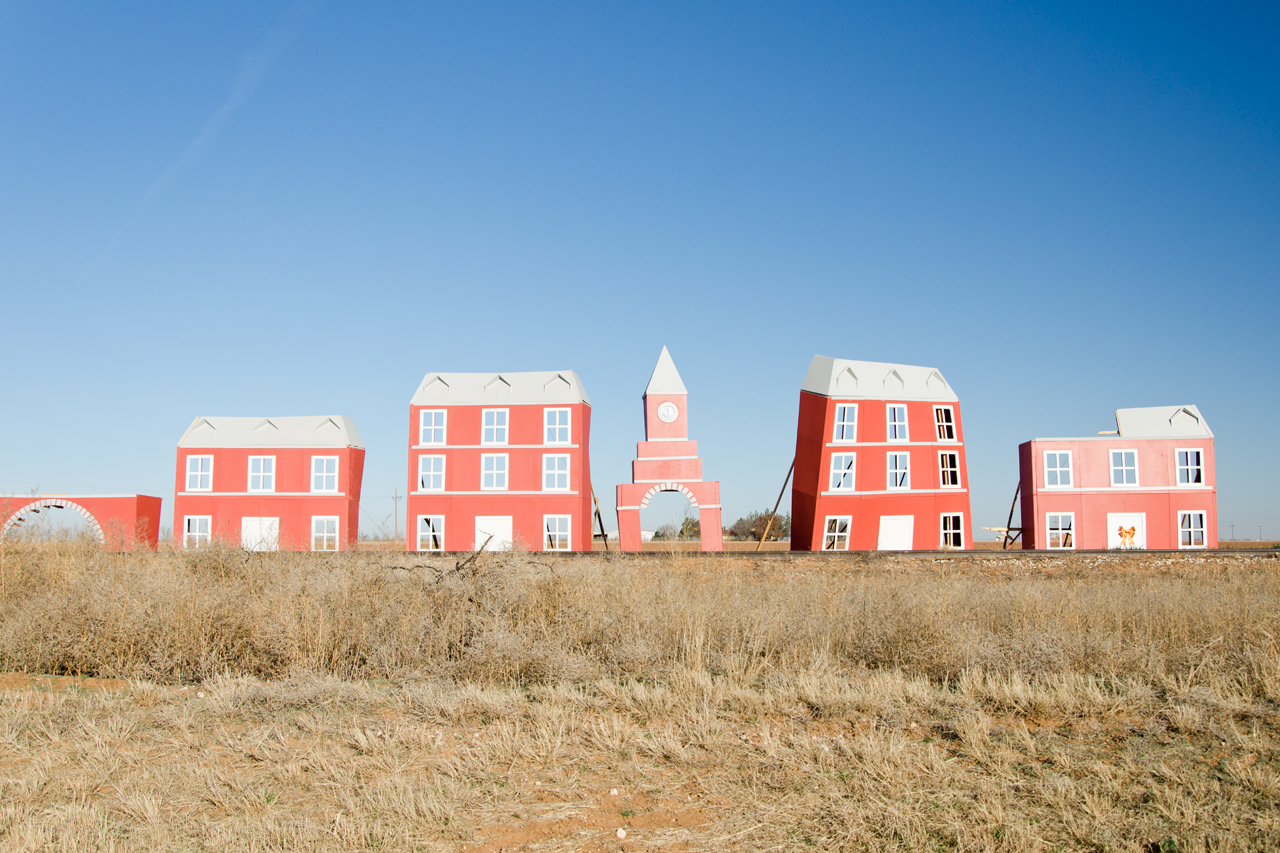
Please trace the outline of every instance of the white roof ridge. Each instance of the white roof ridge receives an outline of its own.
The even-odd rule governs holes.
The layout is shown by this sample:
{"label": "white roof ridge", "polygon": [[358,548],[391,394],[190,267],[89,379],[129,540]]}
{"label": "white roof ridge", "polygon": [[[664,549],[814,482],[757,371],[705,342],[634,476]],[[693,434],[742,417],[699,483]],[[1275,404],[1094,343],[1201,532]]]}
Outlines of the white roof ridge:
{"label": "white roof ridge", "polygon": [[512,405],[535,404],[570,405],[581,402],[590,405],[590,401],[579,376],[572,370],[551,371],[446,373],[442,372],[430,372],[425,375],[410,401],[411,406],[484,405]]}
{"label": "white roof ridge", "polygon": [[940,371],[934,367],[842,359],[819,355],[814,355],[802,385],[802,390],[831,398],[881,400],[917,400],[935,402],[958,402],[958,397]]}
{"label": "white roof ridge", "polygon": [[645,391],[646,396],[650,394],[663,395],[687,395],[687,390],[666,346],[664,345]]}
{"label": "white roof ridge", "polygon": [[[351,418],[339,415],[310,415],[277,417],[196,416],[178,443],[178,447],[211,448],[241,447],[246,448],[301,447],[354,447],[363,449],[363,443]],[[261,428],[269,424],[275,429],[264,432]],[[318,431],[326,428],[328,435],[317,435]]]}

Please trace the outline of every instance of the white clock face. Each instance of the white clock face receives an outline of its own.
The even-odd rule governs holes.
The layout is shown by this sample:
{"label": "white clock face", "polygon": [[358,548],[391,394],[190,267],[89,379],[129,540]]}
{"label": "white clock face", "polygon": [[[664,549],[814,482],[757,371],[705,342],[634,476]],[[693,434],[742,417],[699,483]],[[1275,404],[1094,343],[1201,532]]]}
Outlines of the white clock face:
{"label": "white clock face", "polygon": [[664,402],[658,407],[657,414],[660,420],[665,423],[670,423],[676,420],[679,414],[679,411],[676,405],[670,402]]}

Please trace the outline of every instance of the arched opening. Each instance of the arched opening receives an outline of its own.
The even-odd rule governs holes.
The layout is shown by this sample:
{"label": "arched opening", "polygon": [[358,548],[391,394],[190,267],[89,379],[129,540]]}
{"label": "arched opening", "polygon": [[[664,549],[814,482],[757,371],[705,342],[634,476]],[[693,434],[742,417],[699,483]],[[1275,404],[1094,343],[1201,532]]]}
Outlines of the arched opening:
{"label": "arched opening", "polygon": [[642,537],[649,541],[673,543],[680,542],[700,543],[701,537],[698,502],[688,490],[674,484],[663,484],[653,488],[641,502],[640,517]]}
{"label": "arched opening", "polygon": [[67,542],[93,540],[100,544],[105,544],[105,538],[100,524],[88,510],[73,501],[56,498],[40,498],[29,502],[6,516],[0,531],[0,538],[22,542]]}

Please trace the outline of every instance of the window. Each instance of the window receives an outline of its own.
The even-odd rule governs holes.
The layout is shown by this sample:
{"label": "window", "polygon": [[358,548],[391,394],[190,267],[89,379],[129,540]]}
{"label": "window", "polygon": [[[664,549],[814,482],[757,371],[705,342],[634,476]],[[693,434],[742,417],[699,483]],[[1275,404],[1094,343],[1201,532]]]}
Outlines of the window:
{"label": "window", "polygon": [[570,551],[570,515],[549,515],[544,517],[544,550],[551,551]]}
{"label": "window", "polygon": [[213,462],[213,456],[204,456],[192,455],[187,457],[187,468],[186,491],[211,491],[212,487],[211,483]]}
{"label": "window", "polygon": [[938,441],[955,441],[956,439],[953,408],[949,406],[935,406],[934,410]]}
{"label": "window", "polygon": [[445,471],[445,457],[441,455],[420,455],[419,460],[419,491],[444,491]]}
{"label": "window", "polygon": [[944,514],[941,518],[941,544],[943,549],[960,549],[964,547],[962,514]]}
{"label": "window", "polygon": [[1067,488],[1072,486],[1071,451],[1051,451],[1045,453],[1045,485],[1049,488]]}
{"label": "window", "polygon": [[444,551],[444,516],[418,516],[418,536],[417,551]]}
{"label": "window", "polygon": [[889,405],[887,409],[888,427],[888,441],[908,441],[907,410],[905,405]]}
{"label": "window", "polygon": [[1048,549],[1074,549],[1074,513],[1052,513],[1047,515],[1047,525]]}
{"label": "window", "polygon": [[1202,451],[1198,449],[1176,450],[1178,477],[1177,481],[1178,485],[1203,485]]}
{"label": "window", "polygon": [[852,442],[856,441],[857,406],[852,404],[841,404],[836,406],[835,421],[833,441],[838,442]]}
{"label": "window", "polygon": [[543,491],[569,491],[569,454],[543,455]]}
{"label": "window", "polygon": [[957,452],[940,452],[939,456],[940,466],[940,483],[943,488],[960,488],[960,478]]}
{"label": "window", "polygon": [[1136,486],[1138,482],[1137,473],[1136,450],[1111,450],[1112,486]]}
{"label": "window", "polygon": [[420,432],[419,445],[446,445],[446,410],[427,410],[420,410]]}
{"label": "window", "polygon": [[507,466],[508,458],[507,454],[482,454],[482,490],[507,490]]}
{"label": "window", "polygon": [[848,550],[849,544],[849,532],[851,517],[846,515],[839,517],[827,517],[823,541],[822,550]]}
{"label": "window", "polygon": [[250,456],[249,461],[249,481],[248,490],[252,492],[274,492],[274,467],[275,457],[268,456],[264,457],[258,457]]}
{"label": "window", "polygon": [[566,408],[560,409],[544,409],[544,423],[545,427],[544,440],[546,444],[570,444],[570,410]]}
{"label": "window", "polygon": [[211,516],[186,516],[184,520],[184,533],[183,548],[192,549],[211,543]]}
{"label": "window", "polygon": [[312,551],[338,551],[338,517],[324,516],[322,517],[312,517]]}
{"label": "window", "polygon": [[888,488],[892,490],[904,490],[910,488],[909,469],[909,453],[889,453],[887,457],[888,477]]}
{"label": "window", "polygon": [[483,410],[482,419],[483,426],[482,437],[482,444],[496,444],[503,445],[507,443],[508,410]]}
{"label": "window", "polygon": [[856,454],[833,454],[831,458],[830,483],[830,489],[834,491],[853,491],[855,487],[855,468]]}
{"label": "window", "polygon": [[314,456],[312,460],[312,479],[311,492],[337,492],[337,472],[338,456]]}
{"label": "window", "polygon": [[1178,512],[1179,532],[1179,548],[1205,548],[1205,512]]}

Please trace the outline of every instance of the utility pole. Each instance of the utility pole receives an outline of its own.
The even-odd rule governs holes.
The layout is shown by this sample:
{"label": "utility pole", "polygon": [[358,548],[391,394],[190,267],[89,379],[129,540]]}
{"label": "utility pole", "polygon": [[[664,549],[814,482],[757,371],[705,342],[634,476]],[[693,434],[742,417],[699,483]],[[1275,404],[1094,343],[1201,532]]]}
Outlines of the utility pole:
{"label": "utility pole", "polygon": [[1233,523],[1228,526],[1231,528],[1231,540],[1235,541],[1235,537],[1234,530],[1235,524]]}
{"label": "utility pole", "polygon": [[392,498],[395,509],[393,515],[393,538],[398,542],[398,504],[402,497],[398,495],[398,485],[394,490]]}

